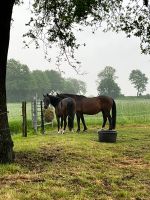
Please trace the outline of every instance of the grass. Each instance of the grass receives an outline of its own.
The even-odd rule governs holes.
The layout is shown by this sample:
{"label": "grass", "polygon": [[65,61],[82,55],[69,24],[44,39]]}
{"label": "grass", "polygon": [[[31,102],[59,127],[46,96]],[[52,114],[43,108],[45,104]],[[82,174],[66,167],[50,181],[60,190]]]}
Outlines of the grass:
{"label": "grass", "polygon": [[38,135],[29,134],[27,138],[24,138],[19,135],[13,135],[14,145],[15,143],[14,149],[16,153],[16,158],[15,163],[8,165],[0,165],[0,199],[15,200],[59,200],[57,199],[66,200],[149,200],[150,194],[150,153],[149,149],[150,145],[150,126],[146,125],[147,126],[126,126],[118,126],[117,130],[118,132],[117,143],[102,143],[98,142],[97,127],[91,125],[87,133],[67,133],[63,135],[58,135],[56,129],[47,131],[45,135],[38,134]]}
{"label": "grass", "polygon": [[134,100],[118,100],[116,101],[117,105],[117,115],[118,123],[121,124],[149,124],[150,122],[150,111],[149,113],[150,107],[150,101],[147,99],[138,99]]}
{"label": "grass", "polygon": [[[117,100],[117,128],[118,134],[117,143],[102,143],[98,142],[97,130],[101,127],[102,121],[102,117],[101,113],[93,116],[85,116],[88,129],[88,133],[75,134],[67,133],[64,135],[58,135],[56,129],[56,121],[54,121],[54,128],[46,128],[47,131],[45,135],[33,135],[33,131],[31,127],[31,107],[29,102],[27,105],[28,132],[28,138],[21,137],[21,134],[13,134],[14,148],[16,155],[15,163],[8,165],[0,165],[0,199],[21,200],[59,200],[57,199],[66,200],[149,200],[150,192],[150,154],[149,150],[150,142],[150,125],[150,101],[146,100]],[[21,133],[21,104],[8,104],[10,129],[12,133]]]}

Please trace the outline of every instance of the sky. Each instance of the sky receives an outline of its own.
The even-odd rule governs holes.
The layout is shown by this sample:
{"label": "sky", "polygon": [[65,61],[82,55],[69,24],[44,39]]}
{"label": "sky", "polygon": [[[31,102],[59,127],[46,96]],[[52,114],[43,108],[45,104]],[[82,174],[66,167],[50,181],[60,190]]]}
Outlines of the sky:
{"label": "sky", "polygon": [[[96,31],[96,33],[92,34],[91,30],[87,29],[85,31],[77,34],[78,41],[82,43],[86,43],[86,46],[81,46],[77,52],[76,55],[77,60],[81,61],[82,65],[80,71],[85,73],[84,75],[80,75],[75,72],[68,64],[62,63],[61,70],[65,72],[61,75],[66,78],[75,78],[81,80],[85,82],[87,86],[87,96],[97,96],[97,74],[103,70],[106,66],[110,66],[116,69],[117,83],[121,89],[121,93],[127,96],[136,96],[136,90],[129,80],[129,76],[132,70],[138,69],[145,74],[149,81],[146,87],[148,89],[142,94],[146,94],[150,93],[150,56],[141,54],[140,47],[140,43],[139,39],[134,37],[128,38],[122,33],[117,34],[112,32],[104,33],[100,30]],[[58,70],[55,61],[56,61],[57,49],[50,49],[48,52],[51,58],[51,62],[49,62],[45,59],[45,55],[42,47],[37,50],[34,45],[30,44],[30,48],[24,48],[23,39],[22,35],[27,32],[27,28],[24,24],[28,22],[30,16],[29,13],[29,5],[22,6],[15,6],[13,12],[13,17],[14,21],[11,28],[9,50],[8,55],[8,59],[13,58],[28,66],[31,71],[36,69],[43,70]]]}

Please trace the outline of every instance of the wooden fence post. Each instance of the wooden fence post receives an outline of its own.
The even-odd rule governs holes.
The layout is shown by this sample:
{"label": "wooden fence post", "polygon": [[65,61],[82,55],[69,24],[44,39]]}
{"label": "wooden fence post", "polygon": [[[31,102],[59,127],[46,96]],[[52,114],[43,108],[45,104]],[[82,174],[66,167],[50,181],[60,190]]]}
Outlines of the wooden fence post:
{"label": "wooden fence post", "polygon": [[43,135],[45,131],[44,123],[44,119],[43,108],[43,101],[40,101],[41,115],[41,131]]}
{"label": "wooden fence post", "polygon": [[[35,133],[37,133],[38,129],[38,127],[41,127],[41,133],[44,134],[45,132],[45,125],[52,124],[52,128],[53,126],[53,121],[52,121],[49,123],[45,123],[45,118],[43,110],[43,102],[41,99],[40,102],[37,98],[37,94],[33,99],[33,101],[31,103],[32,123],[34,130]],[[40,117],[40,120],[39,119],[38,117]],[[39,115],[40,112],[40,116]],[[39,121],[39,125],[38,123]]]}
{"label": "wooden fence post", "polygon": [[37,117],[38,119],[37,112],[37,97],[34,97],[32,103],[31,102],[32,110],[32,121],[35,134],[36,132],[37,134],[37,119],[38,121]]}
{"label": "wooden fence post", "polygon": [[26,101],[22,102],[22,115],[23,119],[22,126],[22,135],[23,137],[27,137],[27,120],[26,107],[26,102],[24,102]]}

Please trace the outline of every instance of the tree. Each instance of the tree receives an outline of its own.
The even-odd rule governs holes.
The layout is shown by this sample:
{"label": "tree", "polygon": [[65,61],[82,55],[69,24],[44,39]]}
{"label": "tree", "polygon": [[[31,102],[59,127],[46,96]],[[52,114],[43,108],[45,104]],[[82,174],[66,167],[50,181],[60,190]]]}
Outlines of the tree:
{"label": "tree", "polygon": [[84,82],[76,79],[69,78],[67,79],[63,78],[60,72],[52,70],[40,71],[42,70],[35,70],[31,72],[30,71],[27,65],[21,64],[20,62],[13,59],[9,59],[7,63],[7,79],[6,83],[7,93],[7,100],[11,102],[16,102],[24,100],[29,101],[32,99],[33,95],[37,94],[39,98],[42,98],[44,93],[49,93],[53,94],[54,92],[59,93],[63,92],[74,93],[84,94],[86,91],[86,87]]}
{"label": "tree", "polygon": [[47,91],[49,91],[49,93],[51,93],[58,92],[58,93],[62,91],[64,87],[64,80],[60,73],[58,71],[50,70],[46,70],[45,73],[46,73],[50,83],[49,87]]}
{"label": "tree", "polygon": [[13,4],[14,6],[14,0],[4,0],[6,1],[2,1],[1,5],[0,20],[0,25],[1,29],[0,34],[0,79],[0,163],[9,163],[13,161],[14,160],[13,143],[10,132],[8,121],[7,111],[6,98],[6,68],[8,49],[9,44],[10,28],[11,19]]}
{"label": "tree", "polygon": [[85,94],[86,92],[86,85],[84,81],[83,83],[83,81],[71,78],[67,78],[69,79],[65,79],[64,82],[64,87],[62,91],[64,93],[80,94]]}
{"label": "tree", "polygon": [[43,97],[43,94],[47,93],[47,90],[48,92],[51,85],[48,77],[46,73],[40,70],[33,70],[35,71],[31,72],[31,78],[32,84],[30,89],[31,91],[31,96],[32,96],[36,94],[40,97]]}
{"label": "tree", "polygon": [[118,97],[119,95],[120,97],[120,89],[116,82],[115,81],[116,77],[117,78],[115,75],[116,70],[112,67],[110,66],[106,66],[105,69],[98,74],[98,88],[97,86],[98,94],[101,95],[112,96],[114,98]]}
{"label": "tree", "polygon": [[132,70],[130,74],[129,79],[134,86],[137,90],[137,96],[140,96],[145,90],[146,92],[146,85],[148,82],[148,78],[144,75],[146,74],[144,74],[139,70]]}
{"label": "tree", "polygon": [[7,88],[7,95],[11,100],[12,101],[17,101],[28,100],[29,95],[30,95],[31,81],[30,72],[28,66],[20,63],[20,62],[13,59],[9,59],[7,63],[7,80],[6,84]]}
{"label": "tree", "polygon": [[[74,58],[74,49],[76,49],[80,46],[76,43],[76,38],[74,34],[73,29],[78,23],[78,29],[81,30],[81,25],[88,25],[92,26],[96,28],[101,26],[103,21],[106,26],[103,31],[113,30],[117,32],[124,31],[129,38],[132,35],[139,37],[141,40],[141,48],[143,53],[150,53],[150,22],[148,6],[148,1],[144,0],[143,4],[147,5],[142,7],[138,0],[130,0],[127,5],[123,0],[113,0],[109,1],[103,0],[56,0],[33,0],[33,12],[34,16],[32,17],[28,25],[32,27],[26,35],[35,40],[37,47],[39,39],[47,43],[50,48],[52,44],[57,43],[61,50],[60,54],[66,55],[66,60],[68,60],[68,52],[70,52],[71,58]],[[11,138],[9,129],[7,113],[6,96],[6,68],[8,48],[9,42],[10,26],[13,6],[15,2],[15,0],[4,0],[1,2],[0,23],[1,30],[0,33],[0,87],[0,150],[0,162],[11,162],[13,159],[13,143]],[[75,67],[73,63],[69,63],[74,67]],[[20,1],[16,0],[17,3]]]}
{"label": "tree", "polygon": [[[73,51],[81,45],[77,44],[75,33],[74,34],[74,29],[81,31],[83,26],[92,26],[92,30],[94,33],[97,28],[100,28],[104,31],[109,31],[122,32],[126,33],[127,37],[131,37],[133,35],[141,39],[141,44],[140,46],[143,53],[150,53],[150,22],[148,5],[148,1],[144,0],[142,6],[141,1],[135,0],[113,0],[109,1],[103,0],[104,1],[98,0],[56,0],[52,1],[48,0],[47,1],[43,0],[34,0],[32,14],[31,19],[28,24],[30,28],[29,32],[24,35],[29,37],[35,41],[37,48],[39,45],[39,41],[43,41],[47,46],[51,48],[53,44],[57,43],[61,50],[60,54],[66,56],[66,60],[68,61],[68,51],[70,51],[70,57],[74,59]],[[70,63],[74,68],[74,63]]]}
{"label": "tree", "polygon": [[103,69],[105,70],[103,70],[98,74],[98,78],[101,80],[108,78],[109,79],[115,80],[117,77],[118,76],[115,76],[116,71],[113,67],[109,66],[107,66]]}

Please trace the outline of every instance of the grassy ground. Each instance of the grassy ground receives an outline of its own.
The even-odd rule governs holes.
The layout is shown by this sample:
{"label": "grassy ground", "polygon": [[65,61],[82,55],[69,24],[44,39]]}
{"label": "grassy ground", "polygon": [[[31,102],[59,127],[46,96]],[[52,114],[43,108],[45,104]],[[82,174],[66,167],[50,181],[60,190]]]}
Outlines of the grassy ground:
{"label": "grassy ground", "polygon": [[58,135],[56,129],[52,131],[49,131],[44,135],[39,134],[35,135],[30,134],[27,138],[23,138],[19,135],[13,135],[14,145],[15,143],[14,149],[16,153],[16,159],[14,164],[8,165],[0,165],[0,200],[49,200],[53,199],[56,200],[108,200],[150,200],[150,126],[147,125],[142,127],[137,125],[134,127],[117,127],[118,135],[116,143],[102,143],[98,142],[97,128],[93,127],[90,127],[87,133],[67,133],[63,135]]}

